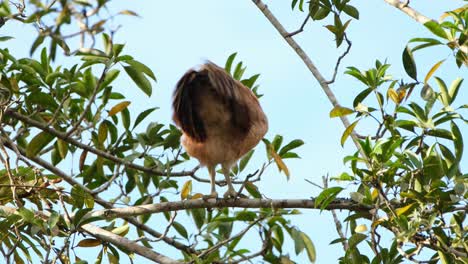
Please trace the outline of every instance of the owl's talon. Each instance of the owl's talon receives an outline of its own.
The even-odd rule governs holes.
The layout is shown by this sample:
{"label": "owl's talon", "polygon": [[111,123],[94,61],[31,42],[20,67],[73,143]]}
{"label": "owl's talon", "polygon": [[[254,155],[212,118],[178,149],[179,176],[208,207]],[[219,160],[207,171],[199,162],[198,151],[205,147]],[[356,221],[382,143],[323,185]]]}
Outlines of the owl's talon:
{"label": "owl's talon", "polygon": [[233,199],[237,198],[237,194],[238,195],[236,191],[233,189],[228,189],[230,190],[226,191],[226,194],[225,192],[223,196],[225,199],[229,199],[229,198]]}

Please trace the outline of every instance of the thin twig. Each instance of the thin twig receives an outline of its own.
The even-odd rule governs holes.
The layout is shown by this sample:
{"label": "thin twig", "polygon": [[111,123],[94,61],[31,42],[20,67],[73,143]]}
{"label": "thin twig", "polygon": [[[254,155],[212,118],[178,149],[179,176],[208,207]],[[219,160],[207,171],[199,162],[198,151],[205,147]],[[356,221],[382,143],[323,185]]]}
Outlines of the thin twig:
{"label": "thin twig", "polygon": [[304,21],[299,29],[290,33],[285,36],[287,38],[289,38],[299,33],[303,32],[305,26],[310,18],[310,15],[308,14]]}
{"label": "thin twig", "polygon": [[219,242],[215,245],[207,249],[198,255],[199,258],[202,258],[208,255],[221,247],[237,238],[241,237],[254,226],[259,222],[265,218],[261,217],[251,223],[245,228],[237,234],[229,238]]}
{"label": "thin twig", "polygon": [[340,55],[335,65],[333,76],[331,80],[326,82],[328,85],[334,83],[336,78],[339,67],[340,64],[342,60],[349,52],[351,48],[352,44],[352,43],[348,38],[346,33],[344,33],[344,40],[345,40],[347,44],[347,48],[346,49],[341,56]]}
{"label": "thin twig", "polygon": [[[340,106],[336,97],[328,85],[326,80],[315,65],[310,58],[301,47],[293,38],[288,37],[287,38],[288,34],[284,27],[261,0],[251,0],[265,16],[274,27],[285,40],[303,61],[312,74],[319,83],[322,89],[331,103],[335,107]],[[367,160],[367,158],[359,143],[359,141],[354,132],[351,135],[352,140],[362,156]],[[350,123],[346,116],[340,116],[340,120],[341,120],[345,128],[349,128]]]}

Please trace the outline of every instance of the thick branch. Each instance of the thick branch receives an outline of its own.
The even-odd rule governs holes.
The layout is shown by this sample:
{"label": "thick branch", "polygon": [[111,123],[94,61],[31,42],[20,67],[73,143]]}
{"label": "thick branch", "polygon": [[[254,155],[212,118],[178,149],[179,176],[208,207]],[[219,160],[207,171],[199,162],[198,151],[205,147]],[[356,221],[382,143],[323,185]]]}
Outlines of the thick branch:
{"label": "thick branch", "polygon": [[[98,218],[110,218],[136,216],[145,214],[149,214],[172,211],[202,208],[225,208],[229,207],[244,208],[296,208],[317,209],[316,207],[315,200],[311,199],[253,199],[240,198],[236,199],[211,199],[205,200],[201,199],[172,202],[167,202],[120,208],[107,209],[95,211],[88,213],[85,218],[97,217]],[[326,207],[325,210],[331,210],[335,209],[365,212],[370,211],[371,207],[359,204],[351,200],[342,198],[337,198]]]}
{"label": "thick branch", "polygon": [[95,237],[101,240],[126,249],[139,255],[158,263],[167,264],[176,264],[183,263],[170,258],[164,255],[155,252],[149,248],[143,246],[131,241],[124,237],[120,236],[91,224],[86,224],[80,227],[80,228]]}
{"label": "thick branch", "polygon": [[[331,90],[326,80],[317,68],[310,58],[301,47],[293,38],[289,37],[288,33],[283,26],[271,12],[265,4],[260,0],[252,0],[253,2],[265,16],[280,34],[283,38],[294,50],[297,54],[303,61],[312,74],[319,83],[322,89],[331,103],[335,107],[340,106],[334,94]],[[362,150],[359,143],[357,138],[354,132],[351,135],[353,141],[363,158],[367,156],[365,154]],[[341,121],[346,128],[349,127],[350,123],[346,116],[340,116]]]}
{"label": "thick branch", "polygon": [[398,0],[384,0],[384,1],[400,10],[401,11],[405,13],[412,18],[418,22],[422,24],[427,23],[425,22],[431,21],[431,19],[427,17],[410,7],[409,7],[407,3],[401,2]]}
{"label": "thick branch", "polygon": [[[72,177],[51,164],[44,160],[38,157],[33,157],[29,159],[44,168],[58,176],[64,180],[68,183],[73,186],[78,186],[88,193],[89,193],[93,196],[95,201],[102,206],[109,209],[113,207],[112,204],[102,199],[96,194],[91,190],[77,181]],[[150,234],[155,237],[162,237],[161,233],[140,222],[140,221],[132,217],[124,217],[123,219],[127,221],[135,226],[140,229]],[[188,253],[196,253],[196,251],[185,245],[169,237],[163,237],[162,240],[166,243],[178,249]],[[25,150],[19,147],[20,146],[13,145],[9,142],[4,142],[5,146],[11,149],[17,149],[20,155],[25,155]]]}
{"label": "thick branch", "polygon": [[[155,252],[149,248],[140,245],[125,238],[91,224],[84,224],[79,228],[88,233],[92,236],[102,241],[110,243],[126,249],[127,250],[135,253],[146,258],[154,261],[158,263],[167,264],[178,264],[183,262],[177,261],[166,256]],[[17,209],[7,206],[0,206],[0,210],[9,215],[17,214]],[[45,217],[49,217],[48,212],[41,212],[36,213]]]}

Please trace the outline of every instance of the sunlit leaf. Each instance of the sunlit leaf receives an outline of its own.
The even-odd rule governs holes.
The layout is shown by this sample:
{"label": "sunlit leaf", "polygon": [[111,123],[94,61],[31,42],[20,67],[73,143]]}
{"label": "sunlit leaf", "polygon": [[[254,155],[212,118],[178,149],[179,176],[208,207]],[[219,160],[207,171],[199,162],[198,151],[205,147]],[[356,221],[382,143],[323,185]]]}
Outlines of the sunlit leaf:
{"label": "sunlit leaf", "polygon": [[316,252],[314,244],[313,244],[311,239],[305,233],[301,232],[301,234],[304,244],[309,260],[311,263],[315,263],[316,259]]}
{"label": "sunlit leaf", "polygon": [[187,199],[191,192],[192,188],[192,180],[189,180],[185,182],[181,190],[180,197],[181,195],[181,200],[183,200]]}
{"label": "sunlit leaf", "polygon": [[126,72],[135,83],[143,92],[149,96],[151,96],[152,92],[152,88],[151,84],[141,71],[139,71],[133,67],[129,66],[125,66],[124,69]]}
{"label": "sunlit leaf", "polygon": [[112,233],[120,236],[123,237],[129,232],[129,226],[130,225],[126,224],[124,225],[123,225],[119,227],[115,228],[111,231]]}
{"label": "sunlit leaf", "polygon": [[424,80],[425,83],[429,82],[428,81],[434,73],[441,65],[445,60],[446,59],[442,60],[433,65],[432,67],[427,74]]}
{"label": "sunlit leaf", "polygon": [[356,226],[357,227],[353,230],[358,233],[363,233],[367,231],[368,230],[366,225],[364,224],[363,224]]}
{"label": "sunlit leaf", "polygon": [[342,135],[341,140],[341,145],[343,146],[347,139],[352,133],[357,124],[358,124],[359,120],[357,120],[354,122],[346,128]]}
{"label": "sunlit leaf", "polygon": [[339,117],[351,114],[355,112],[353,109],[348,108],[340,106],[335,106],[330,112],[329,116],[331,117],[329,118]]}
{"label": "sunlit leaf", "polygon": [[270,149],[269,149],[270,154],[273,158],[278,167],[279,171],[283,171],[289,181],[290,175],[289,170],[285,163],[284,163],[282,159],[276,152],[272,146],[270,144]]}
{"label": "sunlit leaf", "polygon": [[129,106],[132,103],[129,101],[124,101],[119,103],[113,107],[111,109],[109,112],[109,116],[112,116],[120,112]]}

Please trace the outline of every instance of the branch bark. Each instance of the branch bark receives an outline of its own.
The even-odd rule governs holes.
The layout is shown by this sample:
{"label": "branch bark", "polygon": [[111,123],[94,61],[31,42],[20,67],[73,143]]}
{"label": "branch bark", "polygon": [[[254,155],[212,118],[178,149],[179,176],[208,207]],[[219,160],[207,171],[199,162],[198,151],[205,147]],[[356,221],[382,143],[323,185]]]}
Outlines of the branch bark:
{"label": "branch bark", "polygon": [[146,258],[158,263],[167,264],[179,264],[183,263],[156,252],[144,246],[140,245],[125,238],[91,224],[86,224],[80,227],[80,228],[94,237],[106,242],[119,246]]}
{"label": "branch bark", "polygon": [[[316,207],[315,200],[311,199],[255,199],[240,198],[236,199],[211,199],[205,200],[201,199],[191,200],[186,200],[174,202],[166,202],[154,204],[150,204],[121,208],[116,208],[93,211],[85,215],[83,219],[94,218],[94,217],[107,219],[106,218],[126,217],[157,213],[190,209],[205,208],[224,208],[228,207],[241,208],[281,208],[285,209],[290,208],[320,209]],[[368,212],[372,207],[359,204],[351,200],[342,198],[337,198],[327,206],[323,210],[347,210],[361,212]]]}
{"label": "branch bark", "polygon": [[398,9],[412,18],[418,22],[422,24],[432,20],[432,19],[429,18],[420,13],[414,9],[408,6],[408,3],[401,2],[398,0],[384,0],[384,1]]}

